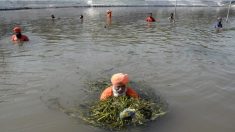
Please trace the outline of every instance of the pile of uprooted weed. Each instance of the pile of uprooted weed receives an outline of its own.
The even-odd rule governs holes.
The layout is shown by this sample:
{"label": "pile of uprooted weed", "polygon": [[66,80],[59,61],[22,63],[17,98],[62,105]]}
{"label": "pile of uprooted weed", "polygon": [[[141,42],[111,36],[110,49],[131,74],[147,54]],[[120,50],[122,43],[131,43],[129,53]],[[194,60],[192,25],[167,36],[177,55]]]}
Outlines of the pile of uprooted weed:
{"label": "pile of uprooted weed", "polygon": [[[126,96],[122,96],[120,97],[112,97],[104,101],[98,101],[94,103],[95,104],[90,107],[90,109],[89,113],[85,116],[82,117],[82,119],[89,123],[93,125],[110,129],[122,129],[128,126],[134,125],[141,125],[147,122],[147,121],[154,120],[160,116],[161,116],[167,113],[162,109],[160,105],[151,101],[143,99],[138,99],[130,98]],[[133,117],[129,118],[121,118],[120,115],[121,112],[126,109],[126,108],[134,110],[135,115]]]}
{"label": "pile of uprooted weed", "polygon": [[[100,80],[99,81],[89,82],[87,84],[87,89],[89,89],[89,94],[91,95],[88,100],[91,99],[90,101],[71,110],[63,111],[67,114],[74,117],[79,118],[92,125],[113,130],[119,130],[125,128],[129,126],[136,126],[144,124],[166,114],[166,105],[161,101],[159,97],[153,94],[154,92],[152,91],[144,85],[139,86],[142,83],[137,83],[131,82],[129,86],[134,86],[136,91],[140,94],[140,99],[136,99],[125,96],[116,97],[112,97],[108,99],[103,101],[99,101],[99,96],[103,89],[111,85],[108,80]],[[134,110],[134,116],[126,118],[121,118],[120,114],[127,109]]]}

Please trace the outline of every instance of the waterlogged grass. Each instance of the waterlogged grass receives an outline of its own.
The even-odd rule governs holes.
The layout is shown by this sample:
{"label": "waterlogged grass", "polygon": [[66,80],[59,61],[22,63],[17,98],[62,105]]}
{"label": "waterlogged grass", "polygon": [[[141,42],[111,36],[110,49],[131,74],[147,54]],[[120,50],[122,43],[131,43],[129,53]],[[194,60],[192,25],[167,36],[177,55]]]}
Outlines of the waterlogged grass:
{"label": "waterlogged grass", "polygon": [[[127,127],[143,125],[150,121],[156,120],[157,118],[166,114],[167,107],[166,103],[162,101],[160,97],[155,95],[151,88],[141,83],[129,82],[129,86],[135,89],[140,95],[140,99],[136,99],[129,97],[125,96],[117,97],[110,97],[109,99],[102,101],[99,100],[99,97],[102,91],[107,87],[111,85],[109,79],[102,79],[97,81],[93,81],[86,82],[86,89],[89,95],[84,103],[74,108],[67,110],[64,108],[60,107],[62,111],[71,116],[72,117],[81,119],[87,123],[91,125],[112,130],[119,130],[127,128]],[[120,118],[120,113],[124,111],[125,109],[129,109],[134,110],[134,116],[127,118]]]}

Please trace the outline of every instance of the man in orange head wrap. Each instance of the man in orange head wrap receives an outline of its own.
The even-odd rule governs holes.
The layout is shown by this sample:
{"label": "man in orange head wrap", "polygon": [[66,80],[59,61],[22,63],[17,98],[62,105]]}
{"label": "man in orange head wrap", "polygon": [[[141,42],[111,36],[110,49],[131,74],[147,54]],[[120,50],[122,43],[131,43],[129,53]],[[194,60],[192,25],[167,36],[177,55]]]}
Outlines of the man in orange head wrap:
{"label": "man in orange head wrap", "polygon": [[113,85],[105,89],[102,93],[100,97],[100,100],[105,100],[110,97],[113,96],[117,97],[118,96],[128,96],[136,98],[139,98],[139,96],[136,91],[135,92],[132,88],[128,87],[127,86],[127,85],[129,81],[128,75],[126,74],[120,73],[116,73],[118,74],[114,74],[111,79],[112,84]]}
{"label": "man in orange head wrap", "polygon": [[13,30],[13,32],[16,34],[12,35],[11,40],[14,41],[29,41],[28,37],[22,34],[21,33],[21,28],[17,26],[17,28],[16,26]]}

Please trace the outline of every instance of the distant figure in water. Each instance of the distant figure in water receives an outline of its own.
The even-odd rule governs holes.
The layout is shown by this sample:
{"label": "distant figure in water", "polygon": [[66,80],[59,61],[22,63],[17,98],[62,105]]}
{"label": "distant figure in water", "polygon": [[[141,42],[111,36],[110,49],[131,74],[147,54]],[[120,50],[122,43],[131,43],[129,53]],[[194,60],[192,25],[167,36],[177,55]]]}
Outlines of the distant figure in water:
{"label": "distant figure in water", "polygon": [[55,18],[55,17],[52,13],[51,17],[53,21]]}
{"label": "distant figure in water", "polygon": [[113,17],[112,16],[112,12],[109,8],[106,12],[106,16],[109,18]]}
{"label": "distant figure in water", "polygon": [[149,13],[149,15],[146,19],[147,22],[155,22],[156,20],[152,17],[152,13]]}
{"label": "distant figure in water", "polygon": [[169,18],[168,18],[171,23],[173,22],[174,23],[175,22],[174,13],[171,13]]}
{"label": "distant figure in water", "polygon": [[81,13],[80,18],[82,24],[83,22],[83,15]]}
{"label": "distant figure in water", "polygon": [[222,22],[222,17],[218,17],[217,20],[215,27],[217,32],[222,31],[223,27]]}
{"label": "distant figure in water", "polygon": [[17,26],[13,29],[13,32],[16,34],[12,35],[11,40],[14,41],[21,41],[19,42],[24,41],[29,41],[28,37],[27,36],[22,34],[21,32],[21,28]]}
{"label": "distant figure in water", "polygon": [[81,13],[80,18],[82,21],[83,19],[83,15]]}
{"label": "distant figure in water", "polygon": [[112,12],[109,8],[106,12],[106,23],[105,28],[110,26],[112,23]]}
{"label": "distant figure in water", "polygon": [[223,28],[222,23],[222,18],[220,17],[218,17],[217,20],[216,28]]}

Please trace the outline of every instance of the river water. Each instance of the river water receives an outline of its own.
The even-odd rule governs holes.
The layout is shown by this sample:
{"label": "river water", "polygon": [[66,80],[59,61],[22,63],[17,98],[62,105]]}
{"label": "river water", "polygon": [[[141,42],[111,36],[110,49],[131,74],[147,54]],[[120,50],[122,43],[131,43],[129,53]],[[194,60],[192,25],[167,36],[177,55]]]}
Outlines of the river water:
{"label": "river water", "polygon": [[[105,14],[106,8],[68,8],[1,11],[0,20],[0,122],[0,132],[61,132],[68,131],[73,132],[82,131],[91,132],[104,130],[85,124],[81,121],[73,119],[57,109],[56,104],[59,103],[68,108],[76,104],[82,104],[87,94],[84,84],[87,80],[95,80],[101,78],[108,78],[114,73],[121,72],[128,73],[131,80],[144,82],[150,86],[169,103],[169,114],[144,127],[140,127],[130,130],[134,132],[140,131],[159,132],[235,132],[235,127],[233,123],[235,118],[235,46],[235,12],[231,9],[229,22],[224,24],[223,32],[216,33],[214,27],[217,16],[226,17],[227,10],[223,8],[211,8],[187,7],[177,8],[177,18],[175,24],[169,23],[168,18],[170,13],[174,12],[174,8],[154,7],[130,7],[114,8],[112,21],[106,20]],[[10,39],[14,25],[21,25],[24,34],[28,36],[31,41],[21,44],[13,44]],[[144,20],[151,11],[158,22],[147,24]],[[52,13],[57,17],[53,22],[49,17]],[[83,23],[79,18],[80,14],[84,15]]]}

